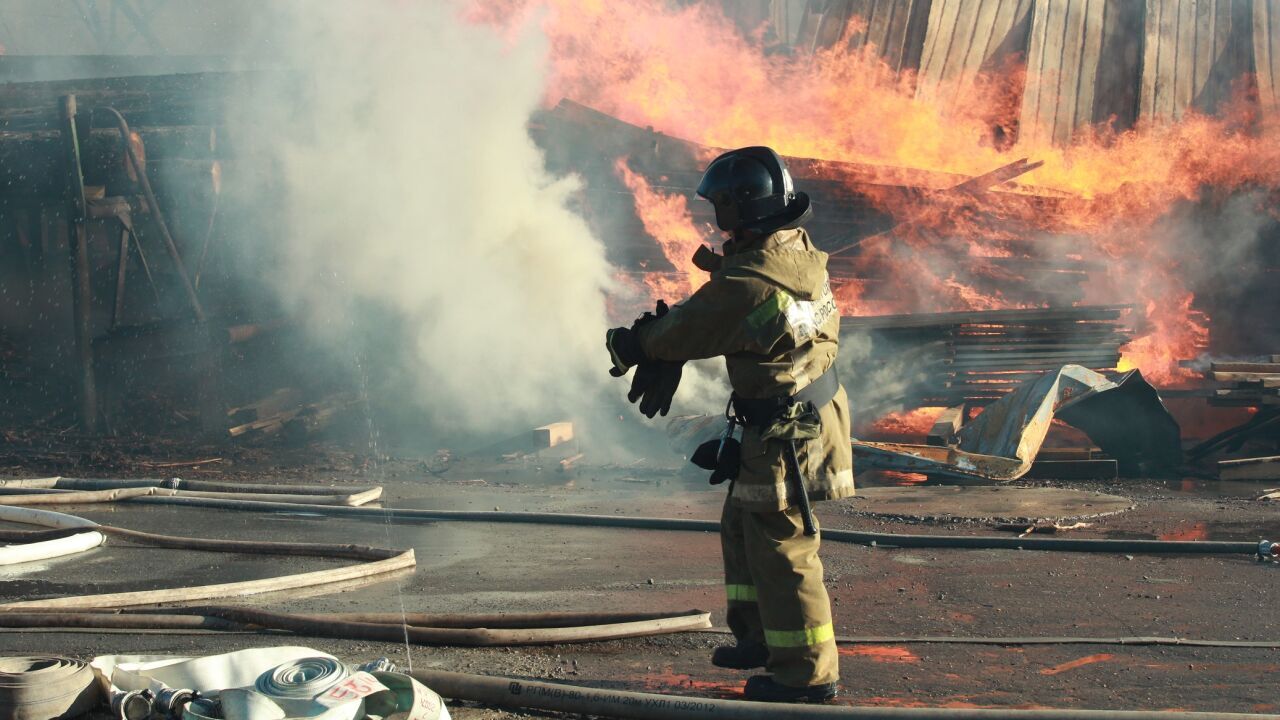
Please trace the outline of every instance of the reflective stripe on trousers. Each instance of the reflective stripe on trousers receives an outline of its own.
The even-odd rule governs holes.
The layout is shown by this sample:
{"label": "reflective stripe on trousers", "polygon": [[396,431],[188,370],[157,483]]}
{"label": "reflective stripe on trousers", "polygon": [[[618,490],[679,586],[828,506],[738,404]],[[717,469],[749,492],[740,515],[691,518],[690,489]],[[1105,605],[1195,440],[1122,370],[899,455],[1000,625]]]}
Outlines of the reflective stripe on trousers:
{"label": "reflective stripe on trousers", "polygon": [[818,645],[835,639],[833,623],[826,623],[817,627],[795,631],[785,631],[765,629],[764,633],[767,644],[771,647],[806,647]]}
{"label": "reflective stripe on trousers", "polygon": [[822,567],[817,555],[820,538],[805,536],[798,510],[758,512],[745,511],[732,499],[727,499],[722,515],[721,534],[728,605],[727,621],[738,643],[744,645],[764,643],[769,647],[768,670],[780,684],[801,687],[836,682],[839,678],[838,661],[829,601],[823,581]]}

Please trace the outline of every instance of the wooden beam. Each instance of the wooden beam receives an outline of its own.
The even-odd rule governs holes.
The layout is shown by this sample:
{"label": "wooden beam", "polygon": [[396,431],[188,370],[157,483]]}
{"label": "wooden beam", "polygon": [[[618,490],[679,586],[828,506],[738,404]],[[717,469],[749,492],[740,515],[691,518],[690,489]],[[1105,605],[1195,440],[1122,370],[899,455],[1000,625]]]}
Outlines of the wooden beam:
{"label": "wooden beam", "polygon": [[926,438],[926,444],[941,447],[951,445],[964,422],[965,418],[965,407],[961,405],[956,405],[943,410],[936,419]]}
{"label": "wooden beam", "polygon": [[1227,480],[1280,480],[1280,456],[1259,457],[1219,461],[1218,466],[1220,479]]}
{"label": "wooden beam", "polygon": [[77,127],[77,99],[75,95],[67,95],[60,99],[59,107],[62,124],[62,140],[65,152],[65,174],[68,204],[68,222],[70,227],[68,259],[72,281],[72,309],[75,344],[79,370],[79,421],[86,434],[96,434],[98,421],[98,400],[95,376],[92,325],[92,292],[86,227],[87,207],[81,159],[80,142]]}
{"label": "wooden beam", "polygon": [[532,432],[534,447],[541,449],[554,447],[574,439],[574,430],[572,422],[562,421],[535,428]]}
{"label": "wooden beam", "polygon": [[1273,374],[1280,374],[1280,363],[1261,363],[1239,362],[1212,362],[1211,369],[1215,374],[1219,372],[1226,373],[1250,373]]}
{"label": "wooden beam", "polygon": [[1280,374],[1272,373],[1226,372],[1212,372],[1213,380],[1220,382],[1251,383],[1259,383],[1262,388],[1280,388]]}

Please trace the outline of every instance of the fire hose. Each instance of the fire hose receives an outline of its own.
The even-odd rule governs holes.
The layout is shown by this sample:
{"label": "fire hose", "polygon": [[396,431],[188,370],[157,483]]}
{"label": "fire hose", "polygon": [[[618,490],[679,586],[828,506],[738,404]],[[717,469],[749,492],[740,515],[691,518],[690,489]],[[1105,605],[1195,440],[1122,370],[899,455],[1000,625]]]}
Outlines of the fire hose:
{"label": "fire hose", "polygon": [[55,505],[105,503],[131,500],[141,497],[189,497],[231,500],[257,500],[288,503],[311,503],[331,505],[359,506],[378,499],[382,493],[382,488],[378,487],[344,495],[332,495],[184,490],[151,486],[82,491],[50,488],[22,488],[21,494],[9,495],[9,488],[0,488],[0,501],[9,506]]}
{"label": "fire hose", "polygon": [[354,559],[364,561],[358,565],[262,579],[200,586],[23,601],[0,605],[0,609],[33,609],[66,608],[96,609],[170,603],[185,603],[336,584],[351,581],[363,581],[415,566],[414,551],[348,545],[222,540],[168,536],[97,525],[81,518],[48,511],[0,506],[0,520],[45,525],[58,524],[58,529],[40,532],[1,531],[0,539],[26,541],[57,542],[70,533],[82,533],[87,528],[100,539],[105,535],[118,536],[143,545],[176,549]]}
{"label": "fire hose", "polygon": [[434,670],[415,670],[409,675],[447,698],[479,702],[487,706],[505,708],[525,708],[585,715],[642,720],[705,720],[709,718],[733,718],[737,720],[806,720],[818,718],[932,720],[1250,720],[1278,717],[1274,715],[1210,712],[1078,710],[1039,709],[1028,710],[865,707],[830,705],[793,705],[621,691],[503,677],[495,677]]}
{"label": "fire hose", "polygon": [[76,660],[47,657],[0,657],[0,720],[60,720],[85,714],[99,703],[99,690],[92,671],[86,663]]}
{"label": "fire hose", "polygon": [[[306,512],[324,516],[372,519],[379,522],[400,521],[456,521],[534,524],[702,532],[719,532],[719,521],[635,516],[617,516],[546,512],[468,511],[351,507],[241,500],[181,497],[139,497],[132,501],[140,503],[162,502],[168,504],[234,510],[268,512]],[[880,547],[951,549],[996,549],[1129,554],[1205,554],[1258,556],[1264,546],[1257,541],[1182,541],[1160,540],[1010,537],[887,533],[832,529],[822,529],[823,540]],[[1270,553],[1276,554],[1270,543],[1264,543]]]}
{"label": "fire hose", "polygon": [[341,614],[308,614],[286,613],[239,607],[170,608],[154,613],[143,611],[123,613],[92,610],[73,612],[54,607],[8,610],[9,606],[0,606],[0,627],[23,628],[229,630],[236,631],[251,629],[282,631],[313,637],[394,642],[408,641],[415,644],[478,647],[496,647],[593,642],[710,629],[709,613],[697,610],[673,613],[652,613],[616,616],[603,623],[599,618],[583,614],[572,626],[553,615],[545,623],[536,615],[527,615],[522,627],[487,627],[483,615],[469,622],[456,617],[455,624],[469,627],[423,627],[415,615],[375,614],[376,622],[345,617]]}
{"label": "fire hose", "polygon": [[37,525],[56,529],[54,535],[33,540],[22,540],[26,544],[0,547],[0,566],[54,558],[86,551],[102,544],[106,539],[97,529],[97,523],[83,518],[46,510],[11,507],[0,505],[0,521]]}

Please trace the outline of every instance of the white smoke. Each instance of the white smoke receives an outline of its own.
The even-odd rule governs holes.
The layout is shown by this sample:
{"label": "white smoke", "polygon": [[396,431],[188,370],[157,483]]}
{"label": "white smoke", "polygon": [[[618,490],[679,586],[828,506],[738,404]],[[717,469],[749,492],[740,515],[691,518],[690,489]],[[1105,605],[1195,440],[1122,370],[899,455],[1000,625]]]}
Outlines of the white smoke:
{"label": "white smoke", "polygon": [[457,430],[502,428],[516,420],[540,420],[598,397],[606,375],[604,294],[611,274],[602,247],[568,206],[577,181],[550,177],[526,126],[542,99],[546,44],[535,28],[514,39],[461,20],[452,2],[336,1],[275,3],[252,41],[304,78],[300,87],[270,85],[243,99],[240,134],[255,129],[254,163],[273,170],[282,189],[278,231],[280,293],[288,309],[339,349],[373,323],[390,321],[404,392],[439,422]]}

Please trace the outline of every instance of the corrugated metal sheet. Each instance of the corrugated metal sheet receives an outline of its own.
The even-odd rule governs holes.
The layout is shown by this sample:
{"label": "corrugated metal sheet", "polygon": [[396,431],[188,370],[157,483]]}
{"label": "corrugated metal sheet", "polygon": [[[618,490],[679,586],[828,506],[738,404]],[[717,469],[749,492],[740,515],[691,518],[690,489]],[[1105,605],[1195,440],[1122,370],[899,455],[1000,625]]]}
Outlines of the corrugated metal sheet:
{"label": "corrugated metal sheet", "polygon": [[868,45],[873,45],[887,65],[898,72],[919,67],[931,4],[934,0],[850,0],[851,15],[861,18],[865,25],[865,30],[849,34],[848,44],[851,49],[860,49]]}
{"label": "corrugated metal sheet", "polygon": [[1264,111],[1269,114],[1280,112],[1280,0],[1254,0],[1252,17],[1253,27],[1253,47],[1260,102]]}
{"label": "corrugated metal sheet", "polygon": [[1139,39],[1143,26],[1143,5],[1131,0],[1036,0],[1032,15],[1026,78],[1019,133],[1022,140],[1050,140],[1061,145],[1069,142],[1078,129],[1114,118],[1117,128],[1128,128],[1136,118],[1136,88],[1140,74]]}
{"label": "corrugated metal sheet", "polygon": [[[954,102],[980,71],[993,69],[1006,58],[1026,50],[1030,27],[1031,0],[934,0],[931,5],[921,59],[917,90],[918,98]],[[941,96],[945,87],[947,96]]]}
{"label": "corrugated metal sheet", "polygon": [[1139,118],[1145,120],[1180,119],[1188,108],[1212,113],[1231,94],[1231,83],[1252,70],[1251,7],[1249,0],[1147,0],[1143,65],[1139,99]]}
{"label": "corrugated metal sheet", "polygon": [[885,469],[940,475],[961,479],[1007,481],[1023,476],[1030,468],[1043,443],[1055,418],[1082,430],[1108,454],[1120,460],[1123,465],[1152,471],[1176,467],[1182,462],[1179,427],[1155,391],[1135,369],[1113,379],[1078,365],[1064,365],[1057,371],[1030,381],[989,406],[957,433],[957,447],[939,447],[853,440],[852,445],[857,466],[862,469]]}

